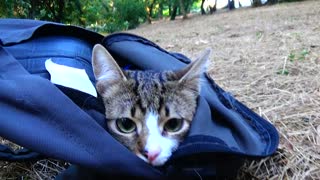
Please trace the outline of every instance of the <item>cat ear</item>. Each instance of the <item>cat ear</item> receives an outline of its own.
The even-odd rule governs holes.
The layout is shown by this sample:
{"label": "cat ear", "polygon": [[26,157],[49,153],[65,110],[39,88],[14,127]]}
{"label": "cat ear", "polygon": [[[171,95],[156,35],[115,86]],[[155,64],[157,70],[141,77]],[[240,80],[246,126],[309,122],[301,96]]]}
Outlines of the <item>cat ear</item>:
{"label": "cat ear", "polygon": [[95,77],[97,81],[103,80],[112,81],[125,80],[127,79],[118,65],[114,59],[110,54],[102,45],[98,44],[94,46],[92,53],[92,64]]}
{"label": "cat ear", "polygon": [[200,82],[200,78],[201,74],[205,71],[207,64],[207,60],[209,59],[211,52],[211,48],[207,48],[202,52],[198,58],[191,63],[185,68],[177,72],[176,73],[179,79],[179,83],[187,83],[194,87],[199,86]]}

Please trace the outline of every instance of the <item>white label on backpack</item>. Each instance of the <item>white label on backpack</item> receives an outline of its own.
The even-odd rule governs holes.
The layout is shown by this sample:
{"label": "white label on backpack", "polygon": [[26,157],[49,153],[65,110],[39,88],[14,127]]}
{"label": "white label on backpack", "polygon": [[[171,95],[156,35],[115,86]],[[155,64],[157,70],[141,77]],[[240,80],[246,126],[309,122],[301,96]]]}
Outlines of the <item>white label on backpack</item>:
{"label": "white label on backpack", "polygon": [[84,69],[79,69],[67,66],[54,63],[51,59],[47,59],[45,63],[45,66],[48,72],[50,73],[51,77],[51,82],[55,84],[59,85],[78,90],[91,95],[97,97],[97,93],[87,74]]}

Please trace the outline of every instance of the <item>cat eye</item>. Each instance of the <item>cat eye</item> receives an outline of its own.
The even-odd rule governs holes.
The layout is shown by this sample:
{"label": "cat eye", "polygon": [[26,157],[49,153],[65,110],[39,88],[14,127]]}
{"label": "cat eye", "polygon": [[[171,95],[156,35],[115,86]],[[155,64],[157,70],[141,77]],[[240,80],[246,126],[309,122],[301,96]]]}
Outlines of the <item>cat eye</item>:
{"label": "cat eye", "polygon": [[182,127],[183,123],[183,119],[173,118],[171,119],[170,119],[166,122],[164,126],[164,130],[167,132],[175,132],[179,131]]}
{"label": "cat eye", "polygon": [[136,126],[135,122],[128,118],[118,118],[120,119],[116,119],[116,125],[119,131],[123,133],[128,133],[126,134],[134,132],[136,130]]}

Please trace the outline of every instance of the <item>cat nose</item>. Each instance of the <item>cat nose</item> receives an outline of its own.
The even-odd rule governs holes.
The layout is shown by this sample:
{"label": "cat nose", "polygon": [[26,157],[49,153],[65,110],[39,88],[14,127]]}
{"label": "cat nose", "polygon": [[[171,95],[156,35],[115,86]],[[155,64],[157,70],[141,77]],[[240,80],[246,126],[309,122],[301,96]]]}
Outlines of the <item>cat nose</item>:
{"label": "cat nose", "polygon": [[148,158],[149,162],[151,162],[155,160],[158,156],[160,154],[161,150],[162,149],[158,148],[157,149],[149,151],[145,150],[144,153],[144,155]]}

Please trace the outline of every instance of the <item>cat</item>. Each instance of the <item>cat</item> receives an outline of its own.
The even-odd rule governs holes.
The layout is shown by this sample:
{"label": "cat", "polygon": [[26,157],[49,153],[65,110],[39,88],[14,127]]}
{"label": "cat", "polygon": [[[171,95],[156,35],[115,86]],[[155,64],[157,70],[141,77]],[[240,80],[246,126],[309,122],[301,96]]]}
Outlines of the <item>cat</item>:
{"label": "cat", "polygon": [[200,90],[200,76],[205,70],[207,60],[211,51],[210,49],[205,50],[199,58],[191,63],[184,69],[177,71],[164,71],[160,72],[150,71],[140,71],[122,70],[106,49],[101,45],[98,44],[94,46],[92,54],[92,64],[95,77],[97,81],[96,86],[97,91],[103,100],[109,133],[116,139],[143,160],[148,163],[154,166],[160,166],[164,164],[178,147],[179,143],[184,139],[187,134],[196,110],[197,100]]}

